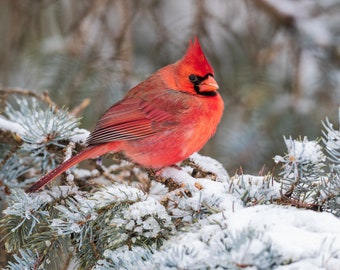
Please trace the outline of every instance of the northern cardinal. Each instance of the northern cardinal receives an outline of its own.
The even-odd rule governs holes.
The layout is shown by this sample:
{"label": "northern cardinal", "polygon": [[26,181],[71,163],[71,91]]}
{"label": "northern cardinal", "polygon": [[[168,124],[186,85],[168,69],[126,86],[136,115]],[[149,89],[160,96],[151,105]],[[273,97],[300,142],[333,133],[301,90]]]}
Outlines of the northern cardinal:
{"label": "northern cardinal", "polygon": [[98,121],[94,131],[90,135],[87,140],[87,147],[76,155],[49,172],[27,190],[27,192],[33,192],[38,190],[69,168],[86,159],[97,157],[111,151],[117,152],[121,151],[134,162],[143,166],[159,170],[164,167],[172,165],[185,159],[195,152],[200,150],[215,132],[223,113],[224,105],[222,98],[217,91],[219,87],[214,78],[214,72],[203,52],[197,38],[190,43],[185,55],[178,61],[162,68],[130,90],[124,98],[106,111]]}

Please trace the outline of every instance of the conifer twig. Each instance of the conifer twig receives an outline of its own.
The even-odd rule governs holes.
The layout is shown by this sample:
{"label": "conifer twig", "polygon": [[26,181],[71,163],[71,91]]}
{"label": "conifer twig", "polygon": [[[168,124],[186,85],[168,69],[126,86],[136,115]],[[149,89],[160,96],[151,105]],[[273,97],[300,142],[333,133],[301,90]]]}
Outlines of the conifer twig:
{"label": "conifer twig", "polygon": [[54,107],[57,108],[57,107],[56,103],[53,102],[49,96],[48,91],[45,90],[42,94],[37,93],[33,91],[26,89],[19,88],[15,87],[1,87],[0,90],[0,97],[3,98],[7,98],[7,96],[12,95],[20,95],[33,97],[46,103],[49,105]]}

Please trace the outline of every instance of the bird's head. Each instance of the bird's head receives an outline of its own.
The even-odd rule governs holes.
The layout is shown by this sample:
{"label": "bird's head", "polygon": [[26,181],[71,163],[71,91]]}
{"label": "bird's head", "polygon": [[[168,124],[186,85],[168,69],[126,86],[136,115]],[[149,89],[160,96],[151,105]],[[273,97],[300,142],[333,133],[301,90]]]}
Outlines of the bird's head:
{"label": "bird's head", "polygon": [[188,92],[194,94],[206,96],[215,96],[219,87],[214,77],[214,71],[206,58],[198,40],[197,36],[192,43],[191,40],[189,46],[185,54],[182,59],[175,63],[175,67],[178,79],[176,83],[178,90]]}

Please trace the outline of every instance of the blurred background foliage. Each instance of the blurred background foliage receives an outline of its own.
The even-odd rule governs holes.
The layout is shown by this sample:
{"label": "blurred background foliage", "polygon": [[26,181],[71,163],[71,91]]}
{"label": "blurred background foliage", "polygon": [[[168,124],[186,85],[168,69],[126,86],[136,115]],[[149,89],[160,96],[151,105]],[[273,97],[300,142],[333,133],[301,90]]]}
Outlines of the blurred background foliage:
{"label": "blurred background foliage", "polygon": [[41,92],[48,91],[53,101],[59,105],[74,108],[86,98],[91,98],[91,104],[83,111],[82,127],[92,130],[99,116],[111,105],[123,97],[128,90],[159,68],[181,58],[191,38],[197,35],[213,67],[226,105],[223,119],[216,135],[201,152],[217,159],[228,169],[231,175],[241,166],[246,173],[258,173],[264,164],[270,171],[274,165],[271,157],[286,150],[282,135],[296,137],[305,135],[312,140],[321,136],[321,121],[327,116],[336,123],[340,96],[340,0],[208,0],[187,1],[177,0],[168,1],[146,0],[84,0],[80,1],[62,0],[1,0],[0,5],[0,88],[17,87]]}

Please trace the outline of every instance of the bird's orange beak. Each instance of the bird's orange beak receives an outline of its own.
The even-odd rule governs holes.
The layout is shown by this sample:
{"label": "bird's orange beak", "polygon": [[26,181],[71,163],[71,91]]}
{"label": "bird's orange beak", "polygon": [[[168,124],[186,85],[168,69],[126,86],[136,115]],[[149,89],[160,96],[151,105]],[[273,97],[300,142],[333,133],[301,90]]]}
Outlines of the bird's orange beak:
{"label": "bird's orange beak", "polygon": [[213,76],[209,76],[199,84],[200,93],[201,92],[207,92],[216,91],[220,88],[219,87],[216,81]]}

